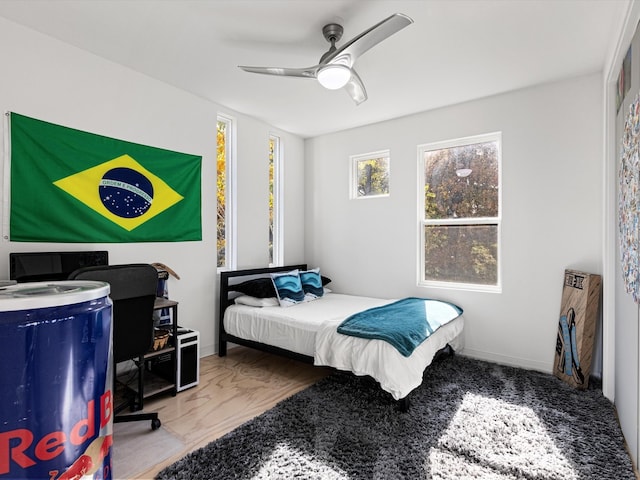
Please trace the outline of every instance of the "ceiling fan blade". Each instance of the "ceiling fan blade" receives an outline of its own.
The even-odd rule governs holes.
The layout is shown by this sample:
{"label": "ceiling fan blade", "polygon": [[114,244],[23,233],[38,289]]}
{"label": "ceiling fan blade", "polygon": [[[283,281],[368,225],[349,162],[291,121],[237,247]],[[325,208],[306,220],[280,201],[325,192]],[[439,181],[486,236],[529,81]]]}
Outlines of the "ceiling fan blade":
{"label": "ceiling fan blade", "polygon": [[310,78],[316,78],[317,73],[319,66],[304,68],[291,68],[269,67],[238,66],[243,70],[252,73],[266,74],[270,75],[299,77]]}
{"label": "ceiling fan blade", "polygon": [[325,63],[330,63],[338,57],[349,56],[351,66],[357,58],[376,45],[390,36],[414,22],[411,18],[403,14],[396,13],[378,23],[354,38],[331,54],[324,59]]}
{"label": "ceiling fan blade", "polygon": [[351,77],[348,83],[344,87],[347,91],[356,104],[358,105],[365,101],[368,97],[364,86],[360,78],[354,69],[351,69]]}

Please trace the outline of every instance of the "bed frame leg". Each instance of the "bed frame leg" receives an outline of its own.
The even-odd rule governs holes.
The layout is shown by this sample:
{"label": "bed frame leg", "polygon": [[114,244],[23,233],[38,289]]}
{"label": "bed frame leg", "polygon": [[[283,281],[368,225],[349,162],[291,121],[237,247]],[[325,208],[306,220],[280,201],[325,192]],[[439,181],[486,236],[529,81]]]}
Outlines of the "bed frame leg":
{"label": "bed frame leg", "polygon": [[404,413],[408,412],[410,404],[408,395],[405,397],[397,401],[399,411]]}
{"label": "bed frame leg", "polygon": [[219,357],[223,357],[226,356],[227,352],[227,342],[224,340],[219,340],[219,344],[218,355]]}

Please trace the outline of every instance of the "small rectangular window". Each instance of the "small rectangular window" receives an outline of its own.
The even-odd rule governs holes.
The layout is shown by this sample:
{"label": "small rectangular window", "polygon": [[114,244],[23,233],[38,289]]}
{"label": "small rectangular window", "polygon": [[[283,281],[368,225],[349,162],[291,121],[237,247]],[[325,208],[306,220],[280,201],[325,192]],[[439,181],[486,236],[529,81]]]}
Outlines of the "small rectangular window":
{"label": "small rectangular window", "polygon": [[426,285],[446,285],[459,284],[472,288],[499,290],[500,284],[499,252],[501,199],[500,186],[501,137],[499,133],[485,135],[419,146],[419,157],[421,177],[420,209],[421,239],[420,246],[421,270],[420,283]]}
{"label": "small rectangular window", "polygon": [[378,197],[389,195],[390,157],[389,150],[351,156],[351,199]]}

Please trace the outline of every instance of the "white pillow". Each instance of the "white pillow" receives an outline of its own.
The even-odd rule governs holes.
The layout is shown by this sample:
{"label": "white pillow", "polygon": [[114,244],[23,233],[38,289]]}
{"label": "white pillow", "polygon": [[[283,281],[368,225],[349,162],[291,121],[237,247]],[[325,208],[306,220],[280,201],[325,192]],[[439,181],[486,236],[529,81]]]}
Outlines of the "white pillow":
{"label": "white pillow", "polygon": [[234,301],[237,305],[238,304],[256,307],[279,306],[279,302],[276,297],[264,298],[259,298],[246,295],[242,295],[235,298]]}

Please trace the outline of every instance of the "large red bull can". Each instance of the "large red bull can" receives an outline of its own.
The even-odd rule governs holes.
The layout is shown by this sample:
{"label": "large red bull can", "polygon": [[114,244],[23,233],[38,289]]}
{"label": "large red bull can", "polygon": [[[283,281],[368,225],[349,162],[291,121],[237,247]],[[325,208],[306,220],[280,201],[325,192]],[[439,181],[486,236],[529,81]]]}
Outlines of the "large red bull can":
{"label": "large red bull can", "polygon": [[0,479],[45,479],[50,480],[111,479],[111,456],[113,416],[112,383],[112,309],[107,282],[62,281],[45,283],[26,283],[0,288]]}

